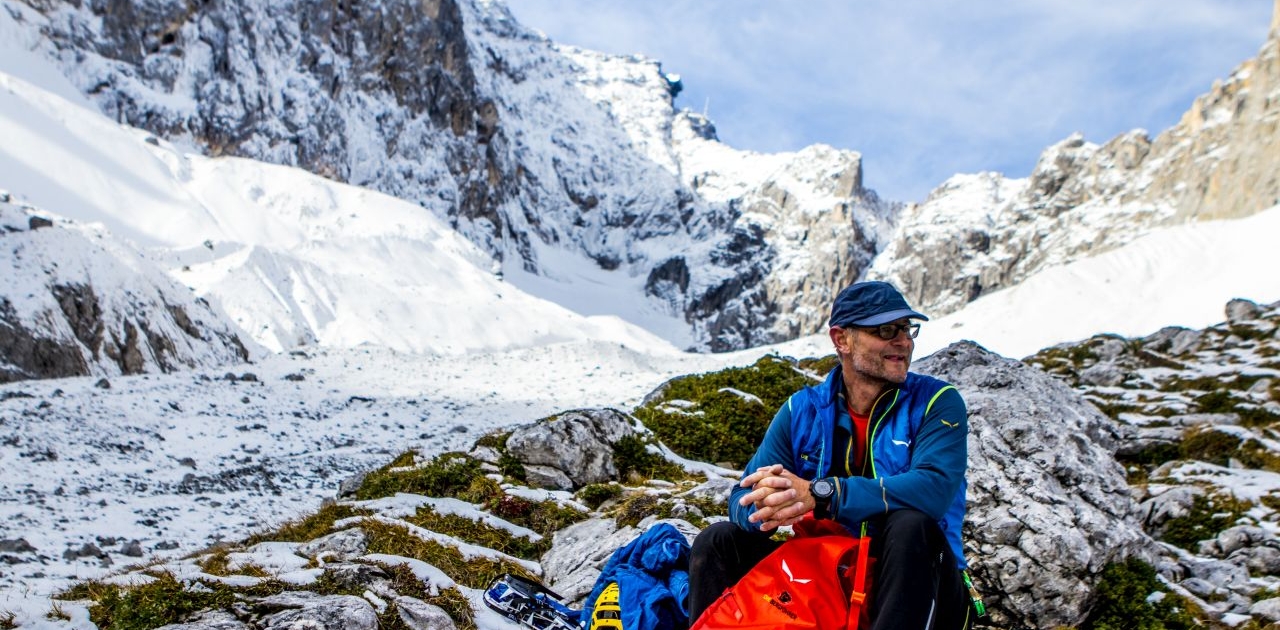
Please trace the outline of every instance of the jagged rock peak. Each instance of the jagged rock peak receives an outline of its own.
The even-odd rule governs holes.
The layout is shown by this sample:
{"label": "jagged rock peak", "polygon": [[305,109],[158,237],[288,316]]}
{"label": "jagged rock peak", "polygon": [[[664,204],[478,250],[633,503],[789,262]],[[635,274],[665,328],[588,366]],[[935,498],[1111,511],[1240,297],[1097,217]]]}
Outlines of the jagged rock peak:
{"label": "jagged rock peak", "polygon": [[1044,150],[1029,178],[1008,180],[1000,176],[957,176],[945,183],[923,203],[905,208],[885,249],[876,258],[867,276],[897,283],[915,306],[932,316],[951,313],[979,296],[1016,284],[1040,270],[1121,246],[1155,227],[1183,221],[1245,217],[1280,204],[1280,101],[1271,97],[1280,87],[1280,40],[1274,32],[1254,59],[1247,60],[1193,103],[1180,122],[1152,139],[1144,129],[1132,130],[1098,146],[1076,134]]}

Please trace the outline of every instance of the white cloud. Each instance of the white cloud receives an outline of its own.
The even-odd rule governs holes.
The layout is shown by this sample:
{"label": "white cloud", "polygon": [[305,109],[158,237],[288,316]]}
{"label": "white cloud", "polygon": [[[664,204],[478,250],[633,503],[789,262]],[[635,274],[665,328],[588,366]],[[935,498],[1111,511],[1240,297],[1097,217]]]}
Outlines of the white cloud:
{"label": "white cloud", "polygon": [[1271,5],[1257,0],[1086,0],[1070,3],[1042,0],[1024,2],[924,0],[913,2],[819,0],[781,3],[758,0],[716,0],[649,3],[597,0],[509,0],[517,18],[560,42],[616,53],[639,53],[663,61],[665,69],[681,74],[687,87],[678,104],[700,111],[706,103],[723,140],[736,147],[767,151],[793,150],[818,141],[864,152],[868,183],[889,198],[916,200],[951,174],[991,169],[1024,176],[1044,147],[1078,130],[1097,142],[1138,126],[1157,132],[1175,122],[1194,97],[1255,53],[1267,34]]}

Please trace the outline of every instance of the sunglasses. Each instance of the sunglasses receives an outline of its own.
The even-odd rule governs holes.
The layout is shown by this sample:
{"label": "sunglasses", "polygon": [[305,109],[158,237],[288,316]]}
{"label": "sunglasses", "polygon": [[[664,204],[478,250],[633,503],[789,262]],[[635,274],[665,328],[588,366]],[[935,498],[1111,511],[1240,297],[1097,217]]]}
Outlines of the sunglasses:
{"label": "sunglasses", "polygon": [[851,327],[872,333],[884,340],[892,340],[896,338],[900,332],[906,332],[909,337],[913,339],[917,337],[921,326],[919,323],[907,323],[903,324],[888,323],[877,326],[865,327]]}

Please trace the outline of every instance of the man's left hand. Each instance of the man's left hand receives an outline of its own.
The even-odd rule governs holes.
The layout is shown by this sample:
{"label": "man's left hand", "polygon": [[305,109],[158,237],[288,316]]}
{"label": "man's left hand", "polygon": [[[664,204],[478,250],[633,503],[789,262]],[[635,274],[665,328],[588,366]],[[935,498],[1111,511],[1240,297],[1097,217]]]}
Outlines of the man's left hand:
{"label": "man's left hand", "polygon": [[754,504],[756,511],[750,515],[749,520],[760,524],[761,531],[771,531],[779,527],[793,524],[801,519],[814,508],[815,502],[809,491],[810,482],[800,478],[778,464],[760,469],[742,480],[741,485],[752,487],[752,492],[739,499],[739,504],[743,506]]}

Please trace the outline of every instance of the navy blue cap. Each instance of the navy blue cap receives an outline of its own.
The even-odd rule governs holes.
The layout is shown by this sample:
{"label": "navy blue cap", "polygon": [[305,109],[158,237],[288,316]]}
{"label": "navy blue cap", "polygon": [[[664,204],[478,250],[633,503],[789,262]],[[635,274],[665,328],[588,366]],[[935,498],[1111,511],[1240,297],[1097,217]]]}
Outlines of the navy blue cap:
{"label": "navy blue cap", "polygon": [[876,326],[904,318],[913,318],[928,321],[927,317],[911,308],[898,290],[887,282],[870,281],[852,284],[841,291],[833,304],[829,322],[830,326]]}

